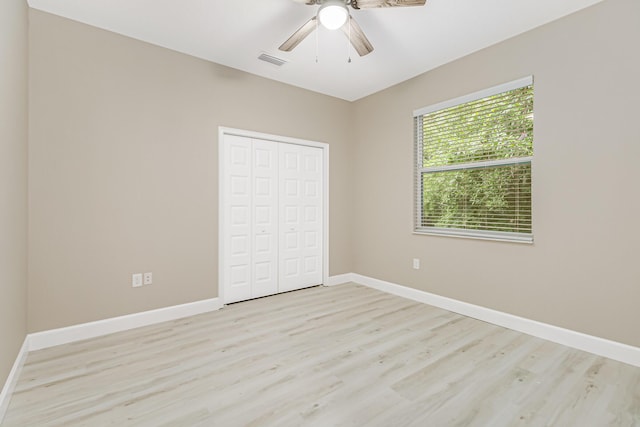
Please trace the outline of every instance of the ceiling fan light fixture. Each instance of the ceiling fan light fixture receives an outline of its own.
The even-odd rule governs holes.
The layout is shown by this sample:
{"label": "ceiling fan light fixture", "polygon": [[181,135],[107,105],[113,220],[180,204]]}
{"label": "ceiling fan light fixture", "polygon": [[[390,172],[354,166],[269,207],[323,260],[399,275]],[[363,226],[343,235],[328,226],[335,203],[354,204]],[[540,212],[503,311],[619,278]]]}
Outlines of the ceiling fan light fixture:
{"label": "ceiling fan light fixture", "polygon": [[318,11],[318,18],[321,24],[326,28],[330,30],[335,30],[340,28],[346,23],[349,14],[346,6],[343,1],[335,0],[337,1],[331,0],[322,4]]}

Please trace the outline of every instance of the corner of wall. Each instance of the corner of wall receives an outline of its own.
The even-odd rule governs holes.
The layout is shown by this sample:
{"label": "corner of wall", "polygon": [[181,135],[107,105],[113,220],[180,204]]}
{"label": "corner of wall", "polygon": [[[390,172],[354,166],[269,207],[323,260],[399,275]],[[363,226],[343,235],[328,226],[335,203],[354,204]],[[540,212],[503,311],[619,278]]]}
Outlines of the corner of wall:
{"label": "corner of wall", "polygon": [[28,7],[25,0],[8,0],[0,3],[0,95],[0,160],[0,198],[3,202],[0,207],[0,286],[2,297],[0,301],[0,384],[4,384],[12,371],[12,366],[26,335],[27,327],[27,181],[28,120]]}

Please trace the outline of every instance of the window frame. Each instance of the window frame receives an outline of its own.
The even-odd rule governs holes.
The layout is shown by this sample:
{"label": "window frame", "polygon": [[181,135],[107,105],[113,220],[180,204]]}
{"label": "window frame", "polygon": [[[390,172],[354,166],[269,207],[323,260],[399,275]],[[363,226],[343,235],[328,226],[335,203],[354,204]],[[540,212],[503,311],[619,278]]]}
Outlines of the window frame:
{"label": "window frame", "polygon": [[[529,164],[533,173],[534,156],[522,157],[516,157],[505,159],[479,161],[433,167],[423,167],[422,121],[424,115],[509,91],[533,85],[533,76],[528,76],[523,78],[492,87],[449,100],[418,109],[413,111],[414,123],[414,216],[413,234],[420,235],[432,235],[524,243],[533,243],[533,217],[531,225],[531,233],[496,231],[426,226],[421,225],[423,214],[423,186],[422,182],[424,173],[434,173],[461,170],[470,170],[503,166],[512,166],[520,164]],[[533,193],[531,203],[533,208]],[[533,178],[531,185],[533,189]]]}

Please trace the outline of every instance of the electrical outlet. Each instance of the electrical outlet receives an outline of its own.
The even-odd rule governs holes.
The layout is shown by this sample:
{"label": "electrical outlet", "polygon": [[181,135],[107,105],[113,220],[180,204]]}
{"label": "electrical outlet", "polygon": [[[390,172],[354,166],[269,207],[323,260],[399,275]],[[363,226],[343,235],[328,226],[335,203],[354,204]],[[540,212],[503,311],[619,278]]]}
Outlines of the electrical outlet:
{"label": "electrical outlet", "polygon": [[420,259],[414,258],[413,261],[413,269],[419,270],[420,268]]}
{"label": "electrical outlet", "polygon": [[152,273],[150,272],[146,272],[148,273],[144,273],[144,285],[148,285],[152,284]]}
{"label": "electrical outlet", "polygon": [[132,275],[132,287],[139,287],[143,285],[143,277],[142,273],[137,273]]}

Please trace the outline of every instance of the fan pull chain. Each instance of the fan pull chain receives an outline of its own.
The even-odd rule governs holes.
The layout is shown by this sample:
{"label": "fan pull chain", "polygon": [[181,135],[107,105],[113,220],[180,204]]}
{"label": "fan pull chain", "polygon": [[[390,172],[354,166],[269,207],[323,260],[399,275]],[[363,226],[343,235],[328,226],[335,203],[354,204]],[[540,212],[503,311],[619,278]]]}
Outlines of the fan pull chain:
{"label": "fan pull chain", "polygon": [[347,49],[348,59],[348,63],[352,63],[351,56],[351,17],[349,14],[348,19],[348,24],[349,22],[348,29],[348,40]]}
{"label": "fan pull chain", "polygon": [[318,63],[319,42],[319,19],[316,19],[315,41],[316,47],[316,55],[315,62]]}

